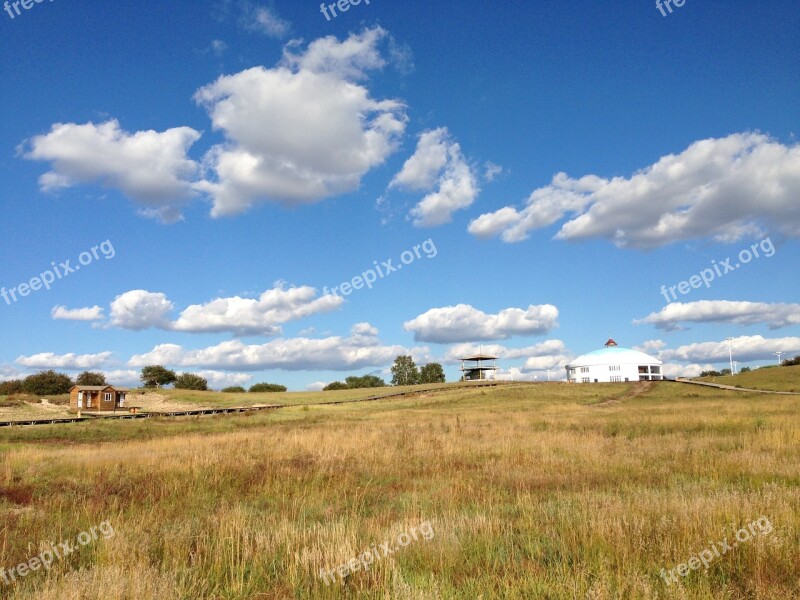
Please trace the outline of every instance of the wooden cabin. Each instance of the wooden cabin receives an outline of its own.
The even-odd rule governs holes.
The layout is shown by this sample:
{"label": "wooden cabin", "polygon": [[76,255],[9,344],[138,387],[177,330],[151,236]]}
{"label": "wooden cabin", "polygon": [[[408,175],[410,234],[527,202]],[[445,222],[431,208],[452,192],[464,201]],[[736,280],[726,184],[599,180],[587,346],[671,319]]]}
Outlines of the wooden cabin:
{"label": "wooden cabin", "polygon": [[70,391],[70,411],[76,411],[80,410],[89,411],[114,411],[118,409],[126,410],[125,404],[126,396],[128,389],[108,385],[102,386],[96,386],[74,385]]}

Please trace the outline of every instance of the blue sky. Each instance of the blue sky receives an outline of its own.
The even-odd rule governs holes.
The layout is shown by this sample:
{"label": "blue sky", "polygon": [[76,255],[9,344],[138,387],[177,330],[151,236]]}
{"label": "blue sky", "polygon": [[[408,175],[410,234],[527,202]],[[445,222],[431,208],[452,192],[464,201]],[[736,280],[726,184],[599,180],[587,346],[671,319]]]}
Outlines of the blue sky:
{"label": "blue sky", "polygon": [[[105,371],[115,384],[133,384],[142,365],[154,363],[205,375],[214,387],[271,380],[300,391],[357,373],[385,374],[395,355],[408,352],[419,362],[441,361],[450,380],[459,375],[453,358],[480,347],[500,355],[504,378],[561,378],[570,359],[601,346],[607,337],[662,357],[671,376],[727,366],[729,336],[741,367],[776,361],[772,353],[800,354],[797,245],[800,234],[800,78],[800,15],[794,2],[688,2],[663,16],[654,3],[546,3],[528,6],[467,1],[427,3],[363,2],[327,21],[316,2],[71,2],[56,0],[0,12],[4,122],[0,143],[2,270],[0,378],[9,379],[50,367],[74,375],[85,369]],[[324,293],[390,260],[399,269],[348,295]],[[36,277],[66,261],[81,268],[37,291]]]}

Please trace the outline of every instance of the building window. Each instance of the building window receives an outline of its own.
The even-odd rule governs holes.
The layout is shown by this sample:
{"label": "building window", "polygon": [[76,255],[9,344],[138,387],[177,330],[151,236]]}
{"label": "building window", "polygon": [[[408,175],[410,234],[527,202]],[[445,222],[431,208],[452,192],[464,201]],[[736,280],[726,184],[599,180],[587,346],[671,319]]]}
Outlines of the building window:
{"label": "building window", "polygon": [[590,383],[590,378],[586,377],[582,378],[582,383]]}
{"label": "building window", "polygon": [[658,366],[651,366],[650,368],[650,372],[654,374],[660,374],[661,372],[661,368]]}
{"label": "building window", "polygon": [[639,380],[640,381],[649,381],[650,379],[651,378],[647,375],[640,375]]}
{"label": "building window", "polygon": [[638,368],[638,372],[641,374],[646,374],[650,371],[648,371],[648,366],[644,365],[646,366],[639,366]]}
{"label": "building window", "polygon": [[622,380],[621,376],[611,376],[611,382],[622,382]]}
{"label": "building window", "polygon": [[613,365],[609,366],[609,371],[621,371],[621,366],[617,365]]}
{"label": "building window", "polygon": [[581,369],[581,373],[589,373],[589,368],[587,367],[582,367]]}
{"label": "building window", "polygon": [[104,402],[112,402],[113,397],[111,393],[107,392],[104,395]]}

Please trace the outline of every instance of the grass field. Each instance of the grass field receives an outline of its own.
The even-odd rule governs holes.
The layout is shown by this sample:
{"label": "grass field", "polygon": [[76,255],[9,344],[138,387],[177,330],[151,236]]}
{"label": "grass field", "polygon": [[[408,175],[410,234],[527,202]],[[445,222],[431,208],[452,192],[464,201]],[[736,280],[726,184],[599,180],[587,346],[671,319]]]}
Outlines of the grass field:
{"label": "grass field", "polygon": [[731,376],[697,378],[697,380],[755,389],[800,392],[800,366],[781,367],[777,366],[757,369],[756,370]]}
{"label": "grass field", "polygon": [[[8,570],[39,553],[50,542],[66,542],[104,522],[113,527],[114,537],[102,537],[8,586],[0,579],[0,595],[10,598],[64,599],[437,598],[586,599],[625,598],[780,599],[800,597],[800,397],[731,392],[668,383],[571,386],[563,384],[512,385],[483,389],[454,388],[397,399],[332,406],[304,406],[243,416],[89,423],[0,430],[0,566]],[[669,586],[659,572],[677,567],[761,517],[769,520],[770,532],[761,531]],[[369,549],[400,539],[409,543],[392,554],[329,584],[320,577]],[[424,522],[430,525],[431,539],[398,538]],[[312,402],[332,397],[326,393],[308,395]]]}

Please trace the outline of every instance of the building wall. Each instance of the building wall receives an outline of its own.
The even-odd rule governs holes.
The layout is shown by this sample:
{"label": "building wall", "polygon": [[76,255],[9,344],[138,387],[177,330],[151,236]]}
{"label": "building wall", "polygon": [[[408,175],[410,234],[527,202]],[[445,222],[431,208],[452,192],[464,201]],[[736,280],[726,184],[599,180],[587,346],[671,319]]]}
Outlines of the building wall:
{"label": "building wall", "polygon": [[663,366],[655,363],[643,363],[645,364],[599,365],[584,366],[576,365],[570,365],[568,369],[568,381],[575,383],[587,383],[634,382],[644,380],[663,380]]}

